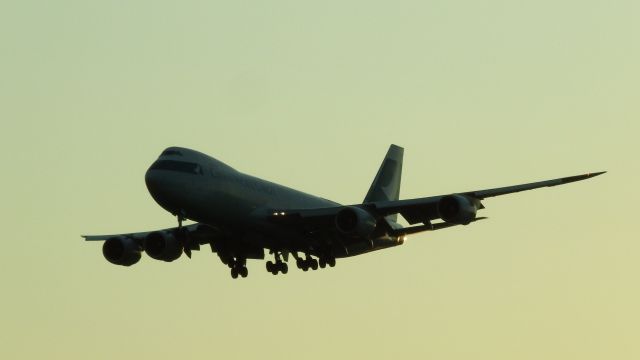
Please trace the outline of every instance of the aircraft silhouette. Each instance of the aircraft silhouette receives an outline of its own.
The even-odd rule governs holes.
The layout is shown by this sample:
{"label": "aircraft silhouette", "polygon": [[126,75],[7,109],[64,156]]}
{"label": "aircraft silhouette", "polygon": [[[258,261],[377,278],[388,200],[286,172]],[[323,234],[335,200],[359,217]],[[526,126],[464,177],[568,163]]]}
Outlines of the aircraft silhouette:
{"label": "aircraft silhouette", "polygon": [[[467,224],[486,218],[476,216],[478,210],[483,209],[482,200],[491,197],[544,187],[549,187],[587,179],[606,172],[599,172],[519,185],[404,200],[399,199],[404,149],[398,146],[391,145],[362,204],[344,205],[245,174],[203,153],[180,147],[168,147],[146,172],[145,181],[148,189],[156,203],[178,218],[178,226],[154,231],[108,235],[83,235],[87,241],[103,241],[103,255],[110,263],[126,266],[137,264],[143,251],[154,259],[170,262],[179,258],[183,252],[190,258],[192,250],[199,250],[201,245],[209,244],[213,252],[217,253],[222,262],[230,267],[232,278],[247,277],[246,259],[264,259],[266,249],[275,259],[266,263],[266,269],[274,275],[288,272],[287,262],[291,255],[296,261],[297,267],[305,271],[335,266],[336,259],[354,256],[403,244],[407,235]],[[399,213],[411,226],[405,227],[396,222]],[[182,222],[188,219],[198,223],[183,226]]]}

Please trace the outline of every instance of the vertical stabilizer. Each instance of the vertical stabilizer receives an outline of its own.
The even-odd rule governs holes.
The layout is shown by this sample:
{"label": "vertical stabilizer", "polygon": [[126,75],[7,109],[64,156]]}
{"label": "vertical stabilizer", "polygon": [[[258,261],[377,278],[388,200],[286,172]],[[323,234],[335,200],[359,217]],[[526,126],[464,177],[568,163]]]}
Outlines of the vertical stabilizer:
{"label": "vertical stabilizer", "polygon": [[364,203],[383,201],[391,201],[399,199],[401,179],[403,156],[404,149],[396,145],[391,145],[365,198]]}

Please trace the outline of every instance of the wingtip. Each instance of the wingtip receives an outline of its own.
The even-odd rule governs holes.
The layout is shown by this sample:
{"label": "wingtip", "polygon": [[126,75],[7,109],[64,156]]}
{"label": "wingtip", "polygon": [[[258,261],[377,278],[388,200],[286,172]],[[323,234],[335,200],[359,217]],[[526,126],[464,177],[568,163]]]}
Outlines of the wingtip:
{"label": "wingtip", "polygon": [[603,171],[599,172],[587,173],[586,174],[567,177],[560,179],[560,183],[564,184],[567,183],[584,180],[587,179],[604,174],[607,171]]}

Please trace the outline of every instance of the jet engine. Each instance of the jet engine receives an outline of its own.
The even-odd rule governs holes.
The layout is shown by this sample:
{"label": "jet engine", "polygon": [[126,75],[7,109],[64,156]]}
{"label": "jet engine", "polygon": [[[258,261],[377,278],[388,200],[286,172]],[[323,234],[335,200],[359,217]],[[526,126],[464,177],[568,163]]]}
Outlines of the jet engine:
{"label": "jet engine", "polygon": [[151,257],[157,260],[162,260],[168,262],[174,261],[180,257],[183,250],[183,246],[179,239],[178,239],[171,233],[164,231],[156,231],[158,232],[153,232],[147,235],[144,241],[144,248],[146,253]]}
{"label": "jet engine", "polygon": [[476,218],[476,214],[478,207],[478,201],[465,196],[455,194],[457,195],[449,195],[441,198],[438,204],[438,209],[439,215],[444,222],[451,223],[467,225]]}
{"label": "jet engine", "polygon": [[375,230],[377,221],[370,213],[363,209],[356,207],[345,207],[338,212],[335,218],[335,224],[338,231],[343,234],[348,235],[358,235],[365,238],[370,236],[373,232]]}
{"label": "jet engine", "polygon": [[138,262],[141,257],[141,247],[136,241],[128,237],[115,237],[107,239],[104,243],[102,250],[105,258],[110,262],[117,265],[130,266]]}

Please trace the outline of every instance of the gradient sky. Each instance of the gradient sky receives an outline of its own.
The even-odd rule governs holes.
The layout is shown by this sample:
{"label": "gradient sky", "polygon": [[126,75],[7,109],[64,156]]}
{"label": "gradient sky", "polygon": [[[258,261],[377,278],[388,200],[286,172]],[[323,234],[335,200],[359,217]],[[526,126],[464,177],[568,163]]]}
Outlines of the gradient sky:
{"label": "gradient sky", "polygon": [[[640,114],[640,1],[509,1],[179,1],[7,1],[0,3],[0,156],[3,162],[0,214],[5,231],[0,264],[0,358],[279,359],[399,358],[418,359],[640,359],[640,268],[637,230]],[[79,234],[141,231],[174,225],[175,220],[152,201],[143,182],[144,171],[167,145],[194,147],[245,172],[344,203],[361,202],[390,142],[406,147],[401,197],[408,198],[514,184],[605,169],[610,173],[584,182],[486,200],[482,223],[411,237],[404,246],[338,262],[337,268],[305,273],[294,268],[286,277],[267,274],[263,262],[249,262],[250,278],[234,281],[216,255],[205,250],[167,265],[145,257],[131,269],[112,265],[102,258],[100,244],[83,242]]]}

